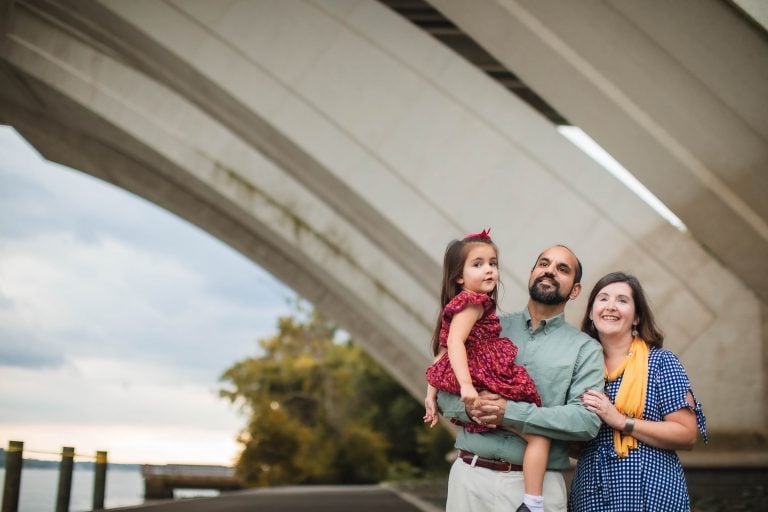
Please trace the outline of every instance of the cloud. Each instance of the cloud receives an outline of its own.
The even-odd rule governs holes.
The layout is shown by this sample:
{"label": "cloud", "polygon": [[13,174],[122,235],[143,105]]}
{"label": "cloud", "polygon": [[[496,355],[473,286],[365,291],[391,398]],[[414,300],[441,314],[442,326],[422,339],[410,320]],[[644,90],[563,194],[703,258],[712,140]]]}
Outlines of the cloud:
{"label": "cloud", "polygon": [[[183,220],[122,190],[73,170],[46,162],[10,129],[0,127],[0,367],[0,441],[25,432],[37,439],[53,439],[57,432],[92,432],[101,428],[121,435],[111,438],[110,452],[126,445],[148,447],[154,430],[158,439],[179,439],[175,449],[188,461],[196,456],[187,450],[209,432],[217,446],[227,446],[231,457],[238,429],[245,422],[230,405],[217,397],[218,376],[236,361],[257,354],[257,339],[275,332],[277,316],[288,314],[294,293],[248,259]],[[155,452],[174,453],[170,445]]]}
{"label": "cloud", "polygon": [[33,333],[15,331],[8,326],[0,324],[0,366],[27,368],[54,368],[60,366],[64,361],[63,353],[57,348],[49,346],[39,340],[35,339]]}
{"label": "cloud", "polygon": [[[128,193],[77,172],[43,161],[20,140],[10,142],[0,135],[0,155],[6,157],[0,167],[0,190],[13,201],[0,205],[0,295],[5,302],[12,301],[13,307],[4,307],[0,300],[0,323],[8,328],[0,334],[4,364],[47,366],[61,360],[57,350],[69,356],[95,354],[133,361],[146,360],[214,378],[237,359],[255,352],[256,339],[273,331],[276,317],[289,312],[288,302],[293,293],[252,262],[184,221]],[[26,336],[23,348],[18,341]]]}
{"label": "cloud", "polygon": [[172,257],[148,248],[128,245],[122,241],[102,236],[98,242],[86,244],[67,233],[52,235],[46,234],[33,239],[2,242],[0,261],[0,280],[3,295],[14,307],[0,309],[0,323],[13,331],[17,341],[9,340],[9,345],[18,347],[22,333],[36,333],[23,342],[33,353],[38,345],[59,347],[68,355],[98,354],[130,361],[145,360],[191,370],[201,370],[216,376],[237,359],[254,353],[256,337],[273,331],[276,317],[288,312],[287,297],[276,296],[271,289],[257,286],[262,275],[242,265],[240,277],[251,277],[253,298],[232,297],[211,292],[217,287],[209,281],[205,269],[195,269],[180,256]]}
{"label": "cloud", "polygon": [[189,464],[206,464],[231,465],[235,462],[240,449],[230,429],[213,429],[192,425],[183,427],[160,425],[135,427],[126,425],[120,426],[87,425],[76,423],[58,423],[53,429],[49,424],[29,423],[18,423],[0,431],[0,443],[6,447],[9,440],[20,440],[24,442],[25,456],[42,459],[60,460],[58,453],[62,446],[73,446],[78,456],[93,457],[97,451],[107,451],[110,463]]}
{"label": "cloud", "polygon": [[70,359],[66,364],[45,372],[19,368],[7,369],[0,374],[0,387],[13,398],[3,402],[14,407],[4,410],[3,417],[16,422],[59,423],[57,422],[88,424],[92,426],[115,426],[148,427],[159,424],[181,428],[192,425],[202,428],[232,428],[232,412],[237,412],[226,401],[219,399],[217,386],[207,383],[180,382],[163,366],[144,363],[129,363],[112,359],[84,357]]}
{"label": "cloud", "polygon": [[0,402],[0,441],[5,445],[9,439],[22,440],[32,450],[51,450],[66,445],[75,446],[80,454],[108,449],[111,461],[120,462],[176,462],[229,464],[235,458],[239,449],[235,438],[245,422],[234,406],[218,398],[217,388],[211,385],[179,382],[162,366],[95,358],[72,358],[64,365],[43,372],[22,368],[9,368],[0,373],[0,387],[3,391],[3,398]]}

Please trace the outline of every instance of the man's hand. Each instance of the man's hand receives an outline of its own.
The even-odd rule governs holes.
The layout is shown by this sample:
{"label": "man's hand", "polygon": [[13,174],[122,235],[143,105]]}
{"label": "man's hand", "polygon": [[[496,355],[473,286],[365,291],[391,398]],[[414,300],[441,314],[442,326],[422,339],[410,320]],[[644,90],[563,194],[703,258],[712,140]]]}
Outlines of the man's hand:
{"label": "man's hand", "polygon": [[504,414],[506,408],[507,400],[496,394],[486,391],[481,391],[475,407],[467,410],[467,413],[472,420],[479,424],[492,428],[495,428],[502,425]]}

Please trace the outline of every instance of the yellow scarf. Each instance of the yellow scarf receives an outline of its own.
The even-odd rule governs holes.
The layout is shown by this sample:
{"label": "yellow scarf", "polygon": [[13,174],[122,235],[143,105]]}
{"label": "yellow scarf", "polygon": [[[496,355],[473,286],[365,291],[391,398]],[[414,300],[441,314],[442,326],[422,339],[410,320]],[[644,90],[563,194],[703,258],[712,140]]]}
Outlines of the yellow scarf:
{"label": "yellow scarf", "polygon": [[[647,394],[649,348],[646,342],[637,336],[630,345],[629,352],[621,365],[610,375],[606,367],[605,372],[605,379],[611,383],[623,374],[624,376],[615,399],[615,406],[620,412],[630,418],[642,418]],[[637,449],[638,440],[630,435],[624,435],[618,430],[614,429],[613,436],[615,449],[620,458],[627,457],[629,449]]]}

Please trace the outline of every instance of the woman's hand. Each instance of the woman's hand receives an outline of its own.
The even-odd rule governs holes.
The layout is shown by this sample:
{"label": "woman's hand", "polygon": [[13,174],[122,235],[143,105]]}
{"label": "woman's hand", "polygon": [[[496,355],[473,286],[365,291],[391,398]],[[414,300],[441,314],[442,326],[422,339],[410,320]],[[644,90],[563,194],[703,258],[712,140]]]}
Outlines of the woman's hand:
{"label": "woman's hand", "polygon": [[582,404],[589,410],[596,413],[601,419],[605,423],[609,426],[617,430],[622,430],[626,422],[626,416],[617,409],[604,392],[595,390],[586,390],[581,396]]}

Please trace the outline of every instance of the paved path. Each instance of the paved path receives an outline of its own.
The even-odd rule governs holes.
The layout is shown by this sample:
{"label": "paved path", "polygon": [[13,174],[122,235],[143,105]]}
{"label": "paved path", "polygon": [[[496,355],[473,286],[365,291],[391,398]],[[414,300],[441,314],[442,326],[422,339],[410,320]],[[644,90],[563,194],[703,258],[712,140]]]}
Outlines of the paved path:
{"label": "paved path", "polygon": [[145,512],[259,512],[266,511],[299,512],[436,512],[443,509],[432,506],[407,495],[400,494],[389,488],[381,486],[300,486],[241,491],[230,493],[225,493],[218,497],[174,500],[133,507],[110,509],[110,512],[118,511]]}

